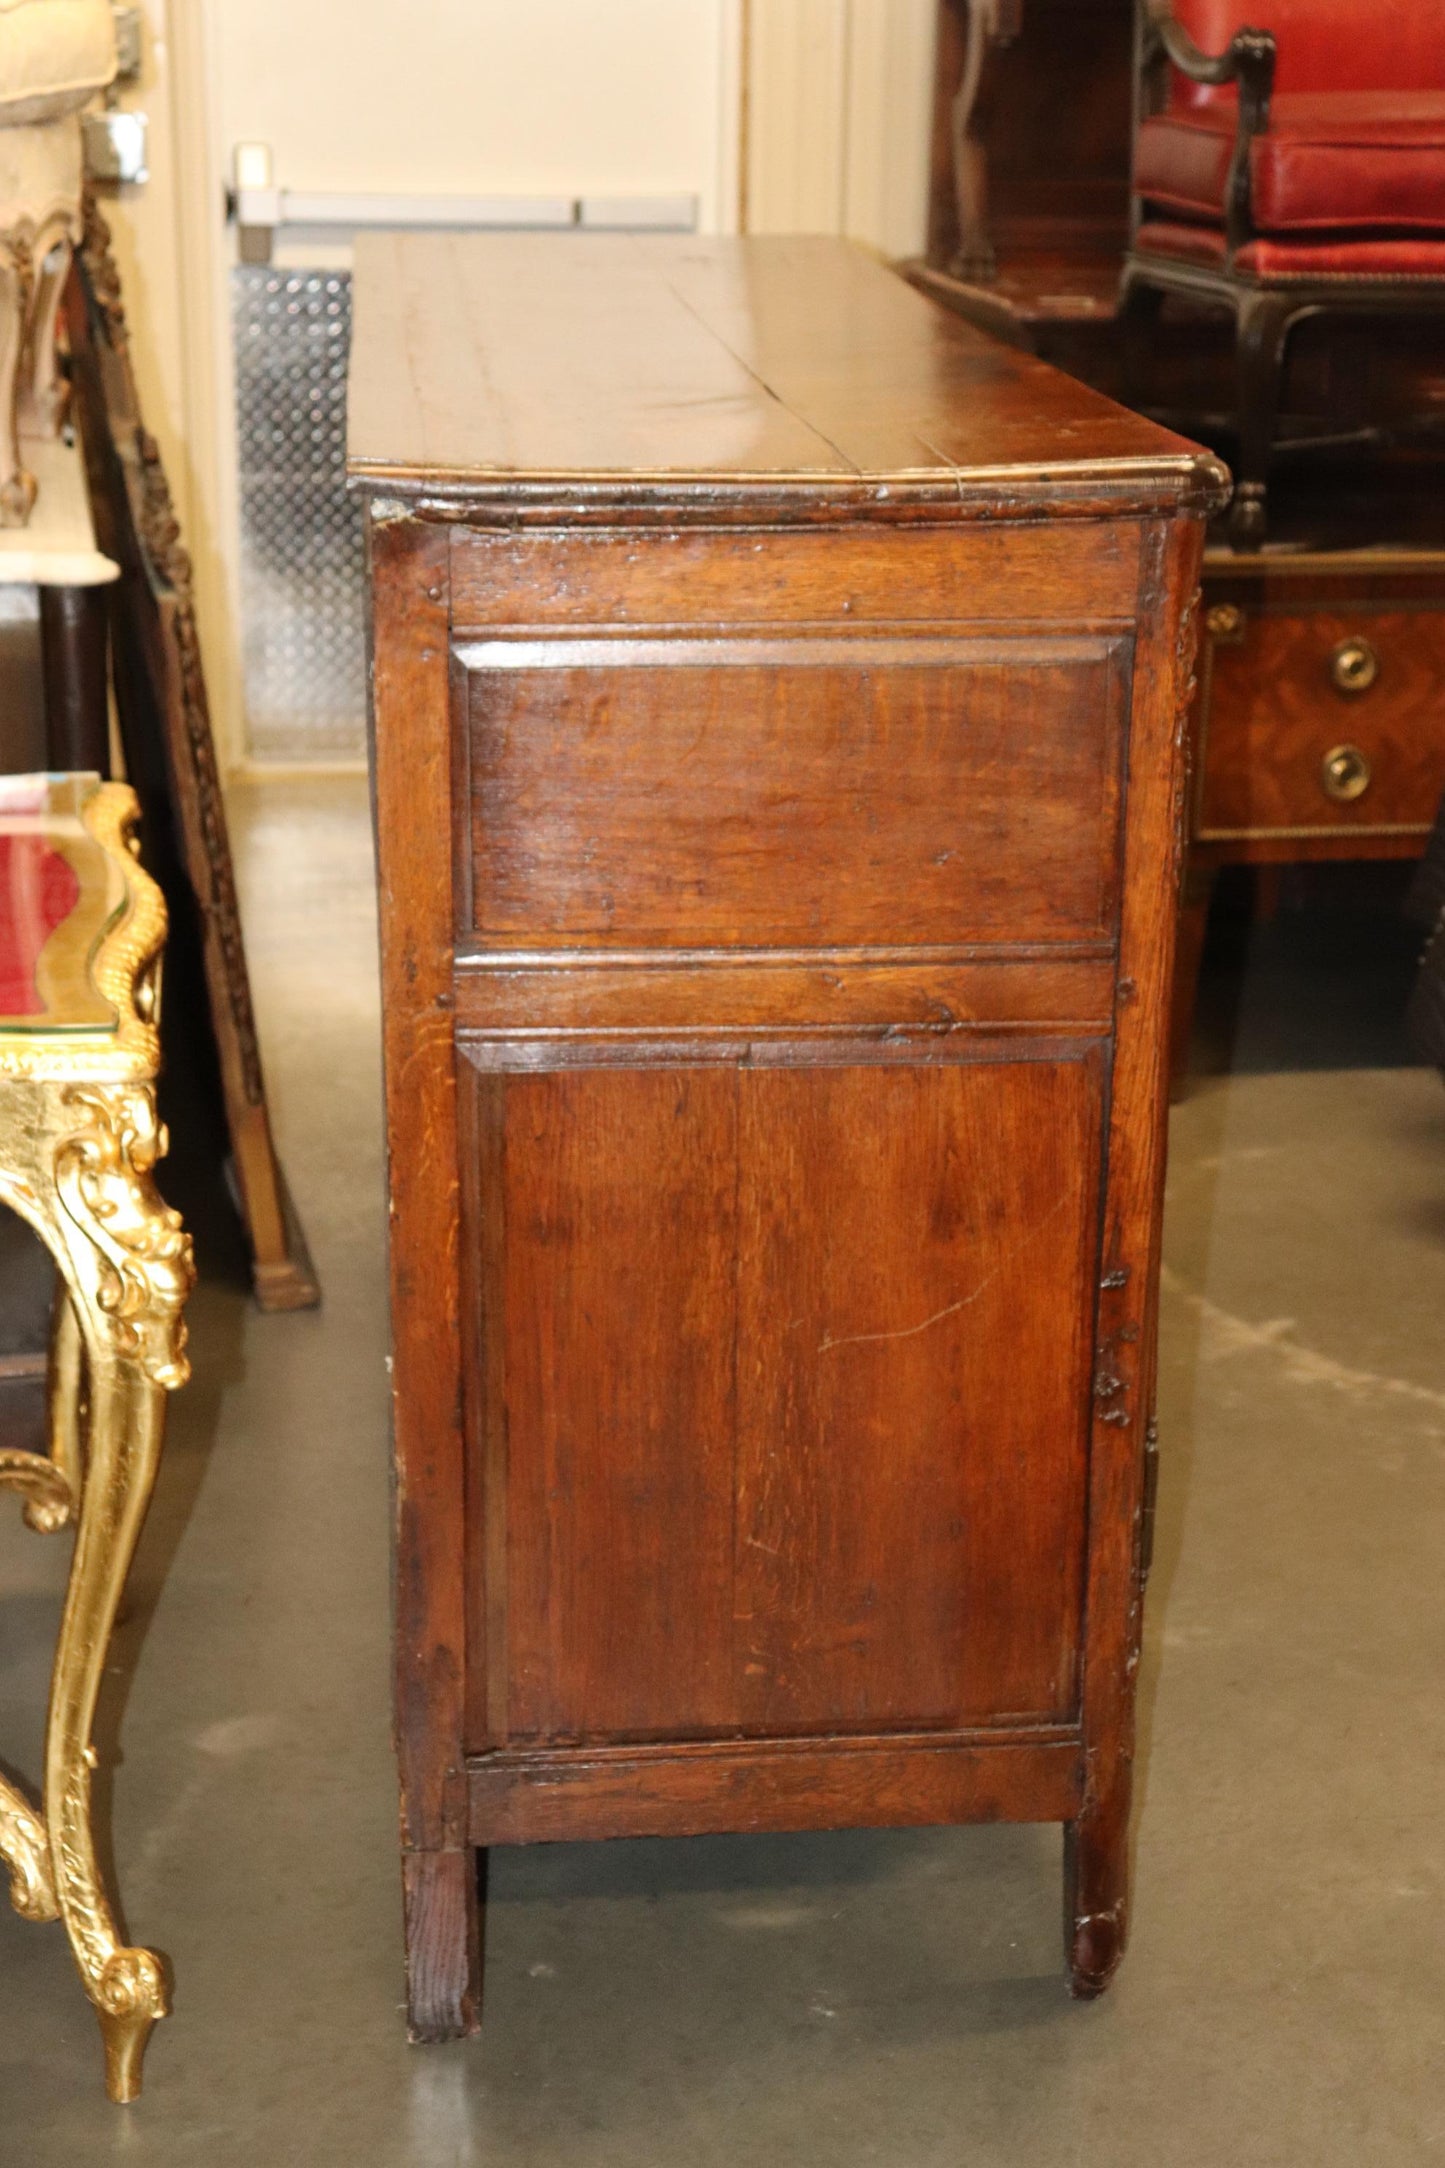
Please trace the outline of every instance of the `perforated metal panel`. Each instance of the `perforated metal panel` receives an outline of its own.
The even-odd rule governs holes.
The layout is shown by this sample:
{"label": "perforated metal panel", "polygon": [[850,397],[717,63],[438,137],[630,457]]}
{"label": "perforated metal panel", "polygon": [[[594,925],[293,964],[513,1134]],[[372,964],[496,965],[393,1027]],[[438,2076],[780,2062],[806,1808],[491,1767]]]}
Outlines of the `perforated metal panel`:
{"label": "perforated metal panel", "polygon": [[360,510],[345,491],[345,396],[351,320],[350,274],[241,267],[231,271],[239,440],[243,662],[250,752],[257,758],[299,760],[359,755],[365,751],[364,553]]}

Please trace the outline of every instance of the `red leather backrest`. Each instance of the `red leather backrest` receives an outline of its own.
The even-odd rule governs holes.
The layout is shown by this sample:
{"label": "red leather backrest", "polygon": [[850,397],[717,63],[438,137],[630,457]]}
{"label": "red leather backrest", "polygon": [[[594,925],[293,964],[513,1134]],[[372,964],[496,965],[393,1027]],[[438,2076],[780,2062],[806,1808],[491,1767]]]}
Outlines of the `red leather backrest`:
{"label": "red leather backrest", "polygon": [[[1445,90],[1445,0],[1170,0],[1170,11],[1195,43],[1212,56],[1225,51],[1235,31],[1244,26],[1272,30],[1277,40],[1277,91]],[[1171,103],[1191,107],[1233,98],[1235,92],[1192,85],[1171,70]]]}

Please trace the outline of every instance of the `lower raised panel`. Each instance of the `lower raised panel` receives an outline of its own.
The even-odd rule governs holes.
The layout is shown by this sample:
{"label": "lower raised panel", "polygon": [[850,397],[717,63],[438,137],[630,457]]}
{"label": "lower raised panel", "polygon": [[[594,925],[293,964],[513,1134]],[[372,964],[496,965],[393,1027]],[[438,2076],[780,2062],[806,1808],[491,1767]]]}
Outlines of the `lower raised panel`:
{"label": "lower raised panel", "polygon": [[1103,1061],[1095,1048],[1073,1057],[789,1067],[586,1068],[464,1076],[473,1149],[466,1222],[478,1311],[472,1400],[473,1484],[491,1533],[471,1563],[471,1746],[923,1731],[1068,1720],[1077,1705]]}

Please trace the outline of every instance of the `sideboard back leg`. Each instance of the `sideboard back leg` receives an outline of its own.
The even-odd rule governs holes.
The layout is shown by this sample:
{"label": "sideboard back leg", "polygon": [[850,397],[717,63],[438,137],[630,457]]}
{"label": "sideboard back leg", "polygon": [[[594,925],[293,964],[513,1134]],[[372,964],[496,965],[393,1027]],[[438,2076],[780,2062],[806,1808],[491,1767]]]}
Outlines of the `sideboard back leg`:
{"label": "sideboard back leg", "polygon": [[457,1850],[407,1851],[403,1853],[408,2029],[413,2042],[433,2042],[473,2034],[480,2029],[483,1897],[486,1855],[469,1846]]}
{"label": "sideboard back leg", "polygon": [[1105,1795],[1076,1820],[1065,1825],[1064,1842],[1065,1883],[1065,1941],[1071,1993],[1076,1999],[1095,1999],[1109,1986],[1122,1958],[1127,1936],[1129,1884],[1129,1784],[1125,1773],[1107,1787]]}

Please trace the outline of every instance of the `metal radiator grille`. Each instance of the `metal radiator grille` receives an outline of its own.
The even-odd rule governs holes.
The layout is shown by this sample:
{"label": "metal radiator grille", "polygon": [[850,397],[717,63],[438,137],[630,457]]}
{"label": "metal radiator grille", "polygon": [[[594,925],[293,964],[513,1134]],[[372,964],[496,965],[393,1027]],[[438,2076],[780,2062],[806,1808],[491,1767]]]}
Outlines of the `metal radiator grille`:
{"label": "metal radiator grille", "polygon": [[345,492],[345,393],[351,322],[350,274],[240,267],[231,271],[239,443],[243,660],[250,753],[258,759],[299,760],[361,755],[365,749],[364,551],[360,510]]}

